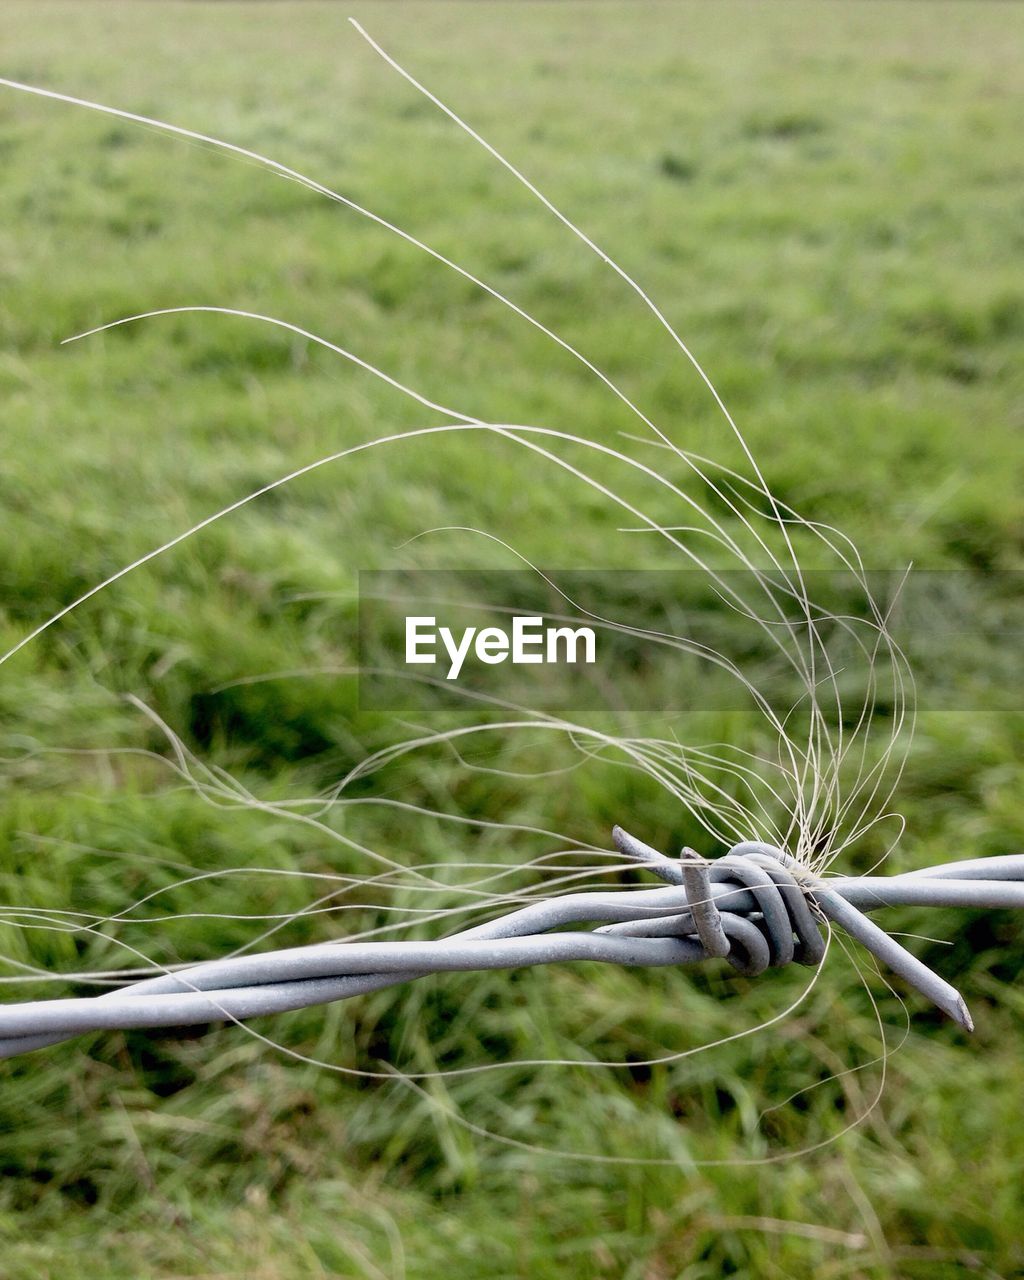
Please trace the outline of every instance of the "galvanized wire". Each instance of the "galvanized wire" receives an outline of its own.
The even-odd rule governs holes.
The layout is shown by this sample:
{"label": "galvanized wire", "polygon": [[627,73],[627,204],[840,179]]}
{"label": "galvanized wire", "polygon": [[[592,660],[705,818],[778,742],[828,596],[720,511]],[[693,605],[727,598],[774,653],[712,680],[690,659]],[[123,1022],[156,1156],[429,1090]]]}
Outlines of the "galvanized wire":
{"label": "galvanized wire", "polygon": [[782,851],[753,841],[737,845],[725,857],[708,862],[688,848],[676,861],[617,828],[613,835],[619,851],[669,883],[667,887],[610,892],[588,891],[540,901],[454,935],[432,941],[324,943],[206,962],[136,982],[98,997],[58,999],[0,1005],[0,1057],[12,1057],[89,1031],[195,1025],[281,1013],[346,999],[432,974],[521,968],[527,966],[586,961],[633,966],[690,965],[723,958],[748,977],[793,962],[818,966],[825,955],[821,924],[837,925],[968,1031],[974,1026],[961,994],[867,917],[866,912],[893,906],[1024,908],[1024,855],[957,862],[897,876],[816,878]]}

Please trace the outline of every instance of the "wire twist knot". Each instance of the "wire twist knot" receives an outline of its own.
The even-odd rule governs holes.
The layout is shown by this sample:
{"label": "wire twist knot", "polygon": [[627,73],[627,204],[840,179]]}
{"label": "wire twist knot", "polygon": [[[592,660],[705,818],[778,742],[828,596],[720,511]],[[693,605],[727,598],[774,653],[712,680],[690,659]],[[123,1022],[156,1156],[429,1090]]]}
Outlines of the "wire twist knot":
{"label": "wire twist knot", "polygon": [[[770,846],[750,843],[735,846],[727,855],[711,862],[690,848],[684,848],[679,862],[666,858],[617,827],[614,840],[621,852],[644,861],[663,878],[685,886],[688,903],[686,910],[673,915],[610,926],[606,931],[637,937],[680,937],[701,945],[705,958],[724,958],[744,976],[757,976],[770,967],[781,967],[792,962],[816,967],[824,957],[825,944],[818,927],[810,898],[811,886],[803,882]],[[753,900],[750,910],[722,909],[732,894],[750,896]],[[676,874],[666,874],[670,866]]]}

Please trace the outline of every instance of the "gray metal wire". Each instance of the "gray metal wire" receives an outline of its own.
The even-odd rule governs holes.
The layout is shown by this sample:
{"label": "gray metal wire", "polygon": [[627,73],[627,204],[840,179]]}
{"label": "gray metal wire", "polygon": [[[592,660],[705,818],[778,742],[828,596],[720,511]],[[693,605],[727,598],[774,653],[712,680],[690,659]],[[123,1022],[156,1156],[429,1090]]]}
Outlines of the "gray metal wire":
{"label": "gray metal wire", "polygon": [[[616,827],[613,836],[618,850],[668,883],[667,887],[611,892],[581,892],[535,903],[478,926],[434,941],[325,943],[211,961],[141,981],[97,997],[44,1000],[0,1005],[0,1057],[11,1057],[93,1031],[195,1025],[286,1012],[345,999],[436,973],[492,970],[581,961],[637,966],[691,965],[719,957],[749,977],[792,962],[818,966],[824,955],[821,922],[837,925],[966,1030],[973,1030],[972,1018],[960,993],[868,918],[866,912],[893,906],[1024,908],[1024,855],[955,862],[893,877],[818,879],[782,851],[753,841],[736,845],[726,856],[709,862],[687,848],[679,860],[671,859]],[[582,924],[597,925],[591,931],[568,927]]]}

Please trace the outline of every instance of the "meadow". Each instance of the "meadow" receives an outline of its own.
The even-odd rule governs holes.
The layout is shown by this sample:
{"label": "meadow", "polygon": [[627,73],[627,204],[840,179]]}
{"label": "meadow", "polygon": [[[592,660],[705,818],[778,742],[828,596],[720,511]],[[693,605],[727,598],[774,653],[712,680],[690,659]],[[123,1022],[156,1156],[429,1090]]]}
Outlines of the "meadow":
{"label": "meadow", "polygon": [[[780,499],[852,536],[871,569],[914,565],[985,579],[1024,562],[1024,164],[1020,149],[1024,9],[1005,3],[620,2],[152,3],[8,0],[0,14],[0,75],[171,121],[273,156],[393,220],[502,290],[581,349],[695,452],[734,463],[737,451],[705,387],[635,297],[506,173],[374,56],[345,20],[349,13],[516,163],[651,292],[712,375]],[[291,1053],[231,1026],[196,1032],[92,1036],[0,1066],[0,1271],[15,1280],[57,1277],[564,1277],[689,1280],[717,1277],[1024,1276],[1024,932],[1011,913],[903,912],[886,919],[968,998],[978,1027],[971,1037],[839,954],[798,1010],[755,1036],[661,1067],[642,1063],[773,1018],[799,996],[807,976],[565,969],[431,979],[351,1003],[253,1024]],[[250,163],[122,121],[0,90],[0,652],[121,566],[267,481],[361,440],[435,420],[388,387],[293,334],[214,314],[166,316],[61,347],[66,336],[151,308],[216,304],[283,318],[349,348],[425,394],[486,420],[563,426],[608,442],[637,429],[622,405],[562,350],[471,285],[376,225]],[[618,513],[536,457],[469,434],[376,449],[270,493],[104,591],[0,666],[0,878],[6,905],[113,916],[149,894],[148,917],[88,932],[0,922],[1,976],[18,998],[56,994],[18,966],[67,971],[124,964],[123,940],[163,963],[224,955],[282,916],[279,944],[329,939],[380,922],[379,910],[305,912],[317,892],[297,877],[366,870],[349,848],[276,812],[214,804],[167,769],[168,741],[128,694],[156,712],[206,765],[238,779],[266,805],[320,791],[394,736],[393,717],[361,708],[351,677],[357,572],[394,566],[509,568],[503,547],[445,525],[494,531],[542,566],[659,569],[675,562],[654,540],[621,535]],[[490,745],[478,771],[444,750],[398,762],[338,821],[341,832],[416,865],[481,859],[514,867],[523,851],[505,830],[428,823],[371,802],[378,795],[470,818],[564,831],[604,849],[616,821],[663,848],[723,852],[653,784],[618,770],[519,781],[520,747]],[[888,857],[891,869],[1024,849],[1024,712],[1005,698],[1005,670],[972,674],[971,711],[924,708],[895,802],[907,829]],[[524,1066],[406,1084],[345,1073],[393,1061],[418,1071],[545,1056],[632,1060],[624,1070]],[[844,852],[837,870],[863,873],[890,847],[891,827]],[[746,743],[747,720],[725,711],[700,732]],[[565,764],[557,743],[533,747],[531,768]]]}

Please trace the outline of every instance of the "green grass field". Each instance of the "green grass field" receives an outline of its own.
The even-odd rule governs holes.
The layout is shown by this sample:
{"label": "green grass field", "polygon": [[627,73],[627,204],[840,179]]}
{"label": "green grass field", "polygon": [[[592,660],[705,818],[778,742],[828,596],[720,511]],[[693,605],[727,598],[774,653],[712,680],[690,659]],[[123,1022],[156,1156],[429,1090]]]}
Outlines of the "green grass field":
{"label": "green grass field", "polygon": [[[869,567],[917,565],[984,575],[1024,561],[1024,195],[1020,140],[1024,8],[1002,3],[241,3],[7,2],[0,13],[0,74],[165,119],[262,151],[373,208],[481,275],[579,346],[691,449],[732,462],[737,452],[701,383],[633,296],[491,160],[373,56],[345,21],[350,11],[646,285],[715,378],[780,498],[854,536]],[[0,1100],[0,1271],[5,1277],[536,1278],[1024,1276],[1024,933],[1011,914],[903,913],[890,926],[934,938],[909,944],[963,990],[979,1028],[973,1038],[870,977],[890,1050],[883,1081],[879,1021],[857,972],[840,954],[798,1012],[757,1035],[671,1065],[617,1070],[523,1066],[405,1086],[311,1066],[231,1026],[205,1034],[94,1036],[4,1064]],[[345,209],[225,154],[57,103],[0,90],[0,651],[118,567],[272,478],[360,440],[436,420],[385,386],[290,334],[221,316],[170,316],[61,348],[64,336],[145,309],[213,303],[279,316],[349,348],[426,394],[487,420],[561,425],[608,442],[635,426],[586,370],[470,285]],[[153,707],[196,753],[268,802],[325,788],[396,731],[386,715],[358,711],[351,680],[329,675],[231,685],[252,675],[350,664],[357,571],[396,565],[509,567],[501,548],[460,532],[405,542],[441,524],[492,530],[540,565],[657,568],[671,562],[652,540],[626,537],[608,504],[499,440],[459,436],[370,452],[269,495],[102,593],[0,668],[0,875],[7,904],[112,915],[150,892],[149,924],[120,921],[100,935],[2,925],[10,997],[26,998],[18,964],[65,971],[126,963],[117,938],[164,962],[220,956],[315,897],[306,880],[242,873],[173,887],[188,874],[254,867],[328,875],[367,869],[328,834],[265,813],[211,806],[151,757],[112,748],[168,748],[125,692]],[[689,1048],[774,1016],[798,996],[806,976],[605,972],[583,966],[431,981],[255,1026],[293,1051],[351,1070],[393,1060],[412,1072],[547,1055],[638,1060]],[[993,686],[974,691],[989,713],[924,713],[897,800],[907,824],[893,867],[1024,849],[1024,719]],[[541,783],[479,774],[441,751],[388,770],[371,792],[482,819],[549,827],[604,847],[617,820],[667,849],[708,840],[650,784],[611,769]],[[337,829],[407,862],[523,859],[507,833],[429,823],[367,805],[338,816]],[[282,944],[336,937],[382,918],[366,912],[299,916],[275,937]],[[668,1158],[658,1166],[566,1160],[472,1134],[452,1113],[523,1143],[606,1156]],[[840,870],[867,869],[892,829],[845,853]],[[713,730],[745,744],[745,720],[723,715]],[[553,742],[530,754],[531,767],[566,763]],[[522,767],[512,745],[485,758],[493,769]]]}

